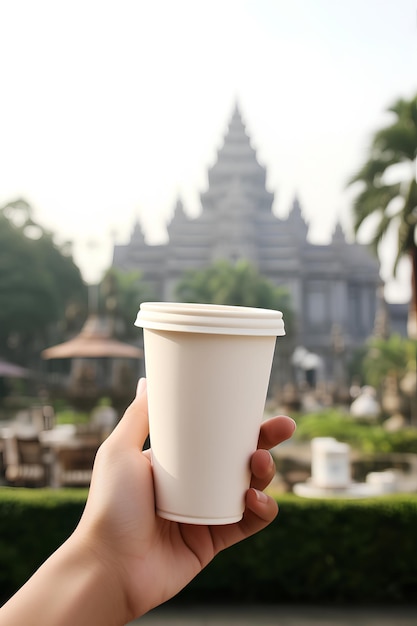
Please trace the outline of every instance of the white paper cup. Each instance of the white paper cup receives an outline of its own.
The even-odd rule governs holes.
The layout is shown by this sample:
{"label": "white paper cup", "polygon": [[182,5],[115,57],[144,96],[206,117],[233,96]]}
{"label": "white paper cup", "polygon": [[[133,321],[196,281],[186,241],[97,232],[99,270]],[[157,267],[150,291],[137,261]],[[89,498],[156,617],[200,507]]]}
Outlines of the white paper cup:
{"label": "white paper cup", "polygon": [[149,410],[150,434],[157,514],[163,518],[195,524],[226,524],[239,521],[243,515],[245,494],[250,482],[249,460],[256,447],[268,388],[276,337],[285,334],[281,312],[263,309],[215,305],[161,302],[142,304],[135,323],[144,329],[144,344]]}
{"label": "white paper cup", "polygon": [[317,437],[312,439],[311,445],[312,451],[312,473],[311,473],[313,485],[322,488],[345,488],[349,486],[351,482],[350,453],[350,445],[340,442],[332,437]]}

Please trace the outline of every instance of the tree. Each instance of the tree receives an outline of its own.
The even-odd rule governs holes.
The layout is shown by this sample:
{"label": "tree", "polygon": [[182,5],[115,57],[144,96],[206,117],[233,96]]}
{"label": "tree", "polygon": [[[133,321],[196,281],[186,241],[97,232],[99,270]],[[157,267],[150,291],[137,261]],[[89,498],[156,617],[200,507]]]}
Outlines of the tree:
{"label": "tree", "polygon": [[387,339],[373,338],[369,340],[363,366],[366,379],[366,383],[376,387],[380,386],[384,378],[388,375],[393,375],[399,379],[403,378],[408,371],[416,369],[415,357],[417,348],[417,343],[413,340],[406,339],[397,334],[393,334]]}
{"label": "tree", "polygon": [[291,308],[289,292],[285,289],[275,286],[246,261],[239,261],[234,264],[224,260],[220,260],[203,270],[188,271],[176,286],[175,295],[180,301],[235,305],[281,310],[283,312],[287,336],[291,332],[293,321],[293,314]]}
{"label": "tree", "polygon": [[[403,405],[407,405],[409,416],[415,423],[417,418],[415,405],[417,376],[416,365],[417,341],[410,339],[406,339],[394,333],[387,339],[372,338],[368,343],[362,364],[365,382],[375,387],[381,394],[389,381],[394,392],[399,398],[403,398]],[[404,403],[405,398],[409,399]]]}
{"label": "tree", "polygon": [[295,346],[293,345],[294,335],[294,315],[291,307],[290,296],[287,290],[276,286],[264,277],[249,263],[243,260],[233,263],[224,260],[220,260],[205,269],[186,272],[176,286],[175,295],[178,300],[187,302],[256,307],[282,311],[285,325],[286,336],[282,338],[276,344],[275,354],[271,373],[270,392],[274,393],[275,388],[282,386],[284,363],[288,363]]}
{"label": "tree", "polygon": [[46,345],[53,329],[59,329],[62,333],[73,320],[85,314],[86,296],[86,289],[79,270],[68,253],[68,246],[59,247],[54,243],[52,234],[33,221],[31,207],[23,200],[18,200],[0,209],[0,354],[14,361],[29,364],[32,356]]}
{"label": "tree", "polygon": [[98,312],[102,315],[106,316],[112,320],[113,331],[115,335],[122,339],[128,340],[138,336],[139,330],[134,324],[141,302],[148,301],[154,299],[151,288],[143,281],[140,272],[135,271],[125,272],[120,271],[114,268],[110,268],[105,274],[99,286],[98,308]]}
{"label": "tree", "polygon": [[375,216],[378,221],[371,244],[376,253],[388,230],[392,227],[397,230],[397,254],[393,270],[395,276],[399,260],[408,256],[411,262],[411,296],[409,322],[409,335],[417,337],[417,196],[416,169],[417,145],[417,96],[409,100],[400,99],[387,109],[394,117],[392,123],[378,131],[373,135],[367,160],[357,173],[349,180],[349,185],[361,182],[362,188],[354,202],[354,226],[356,234],[368,218]]}

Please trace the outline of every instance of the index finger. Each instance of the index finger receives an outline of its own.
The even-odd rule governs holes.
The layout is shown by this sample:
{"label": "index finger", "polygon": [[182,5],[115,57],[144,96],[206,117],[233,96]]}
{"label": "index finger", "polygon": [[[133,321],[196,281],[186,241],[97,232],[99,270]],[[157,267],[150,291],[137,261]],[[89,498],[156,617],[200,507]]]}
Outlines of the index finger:
{"label": "index finger", "polygon": [[258,441],[258,448],[269,450],[292,436],[296,428],[296,424],[294,420],[287,416],[277,416],[272,418],[271,418],[262,423]]}
{"label": "index finger", "polygon": [[128,408],[110,436],[111,440],[116,441],[123,442],[123,444],[133,445],[141,449],[149,433],[146,379],[140,378],[138,385],[136,397]]}

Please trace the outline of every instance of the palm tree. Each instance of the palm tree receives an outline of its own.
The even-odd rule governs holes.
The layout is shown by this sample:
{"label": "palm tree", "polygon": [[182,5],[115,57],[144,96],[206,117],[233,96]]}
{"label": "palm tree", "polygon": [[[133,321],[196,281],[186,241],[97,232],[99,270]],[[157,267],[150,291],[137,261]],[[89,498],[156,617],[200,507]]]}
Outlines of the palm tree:
{"label": "palm tree", "polygon": [[386,110],[396,116],[393,122],[375,133],[372,140],[367,160],[362,167],[351,179],[348,184],[362,183],[362,188],[354,202],[354,228],[356,233],[370,216],[377,216],[378,222],[371,244],[377,254],[380,244],[389,228],[393,227],[397,230],[398,246],[393,271],[395,277],[400,258],[409,257],[411,264],[411,297],[409,315],[408,332],[411,337],[417,337],[417,194],[416,171],[417,143],[417,95],[410,100],[400,99]]}
{"label": "palm tree", "polygon": [[115,336],[126,341],[135,338],[138,334],[138,330],[134,325],[137,313],[142,302],[154,299],[153,290],[148,284],[143,281],[141,272],[133,271],[124,272],[111,267],[106,272],[98,288],[98,312],[101,316],[106,317],[111,321],[111,328]]}

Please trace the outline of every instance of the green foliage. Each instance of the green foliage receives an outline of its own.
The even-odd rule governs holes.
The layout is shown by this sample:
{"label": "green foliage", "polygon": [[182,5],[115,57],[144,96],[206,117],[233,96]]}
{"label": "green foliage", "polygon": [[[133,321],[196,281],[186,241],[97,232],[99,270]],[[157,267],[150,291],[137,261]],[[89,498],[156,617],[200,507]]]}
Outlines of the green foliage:
{"label": "green foliage", "polygon": [[0,590],[3,597],[11,594],[26,581],[35,570],[72,532],[79,520],[86,500],[86,490],[38,490],[6,488],[0,488]]}
{"label": "green foliage", "polygon": [[349,359],[347,364],[347,368],[349,375],[349,380],[354,381],[361,386],[365,384],[366,377],[364,371],[364,360],[368,350],[367,344],[361,344],[358,348],[354,349]]}
{"label": "green foliage", "polygon": [[264,277],[249,263],[245,261],[239,261],[235,264],[224,260],[220,260],[203,270],[188,271],[176,286],[175,295],[177,299],[184,302],[207,303],[254,307],[281,310],[284,315],[287,335],[289,333],[293,319],[289,293],[286,289],[277,287]]}
{"label": "green foliage", "polygon": [[67,317],[79,313],[86,301],[86,289],[78,269],[64,247],[61,248],[54,243],[52,234],[42,228],[32,220],[30,207],[23,201],[17,201],[0,209],[0,353],[13,358],[13,347],[17,355],[17,361],[37,337],[43,341],[52,325],[64,322]]}
{"label": "green foliage", "polygon": [[[387,496],[366,500],[309,500],[286,494],[279,497],[280,513],[277,519],[264,531],[221,553],[180,595],[177,601],[189,603],[210,602],[214,596],[220,601],[284,603],[322,602],[327,604],[341,602],[365,603],[414,602],[417,577],[415,558],[417,551],[417,496]],[[2,488],[0,492],[0,588],[4,597],[13,593],[33,572],[72,532],[81,516],[87,494],[86,490],[34,490]]]}
{"label": "green foliage", "polygon": [[384,380],[389,375],[394,375],[398,380],[402,379],[407,372],[416,370],[417,341],[403,338],[400,335],[394,334],[387,339],[378,339],[374,338],[369,341],[366,354],[363,363],[363,370],[366,383],[377,388],[380,387]]}
{"label": "green foliage", "polygon": [[86,412],[76,411],[68,408],[63,410],[58,411],[55,416],[56,423],[60,425],[65,424],[88,424],[90,420],[90,414]]}
{"label": "green foliage", "polygon": [[221,553],[183,593],[181,598],[208,600],[215,595],[219,599],[242,602],[317,603],[357,602],[362,603],[414,602],[417,578],[414,556],[417,546],[415,527],[417,519],[417,497],[386,497],[363,501],[311,500],[286,495],[279,498],[280,512],[278,517],[267,529],[243,543]]}
{"label": "green foliage", "polygon": [[405,428],[397,432],[388,432],[379,424],[370,424],[365,421],[361,421],[335,409],[330,409],[319,413],[312,413],[297,418],[297,428],[293,438],[297,441],[310,441],[315,437],[334,437],[338,440],[345,442],[364,453],[391,452],[402,452],[415,453],[417,449],[417,428]]}
{"label": "green foliage", "polygon": [[377,253],[378,247],[392,226],[397,232],[397,254],[393,269],[395,274],[400,259],[406,255],[410,256],[413,268],[411,280],[412,298],[415,314],[417,314],[417,184],[415,176],[415,164],[417,156],[417,95],[409,100],[400,99],[387,110],[394,116],[391,124],[375,132],[372,138],[367,160],[355,175],[350,179],[349,184],[360,183],[360,188],[354,202],[354,226],[357,233],[372,216],[377,218],[377,225],[370,243]]}
{"label": "green foliage", "polygon": [[151,289],[142,279],[141,273],[136,271],[123,272],[114,268],[110,268],[105,274],[99,286],[99,314],[106,315],[113,319],[114,323],[114,329],[117,336],[127,339],[138,336],[138,329],[133,326],[141,303],[145,301],[149,301],[155,299]]}
{"label": "green foliage", "polygon": [[[371,214],[377,213],[380,220],[380,225],[376,232],[373,243],[377,245],[387,231],[388,227],[397,220],[413,234],[416,229],[416,218],[412,219],[417,201],[415,176],[414,167],[404,169],[400,180],[396,182],[387,182],[387,175],[393,167],[403,163],[413,165],[417,156],[417,95],[408,101],[400,99],[387,110],[394,115],[391,124],[375,132],[372,138],[368,159],[350,181],[350,184],[357,183],[362,183],[362,190],[357,197],[354,205],[355,223],[355,229],[358,230]],[[399,209],[393,211],[391,204],[395,198],[401,201]],[[401,255],[409,250],[400,245],[397,252]],[[413,246],[413,237],[407,238],[411,247]],[[404,243],[400,237],[399,244]]]}
{"label": "green foliage", "polygon": [[350,374],[362,385],[370,385],[375,388],[384,408],[384,399],[387,393],[387,388],[392,393],[396,394],[400,404],[402,414],[416,426],[415,408],[416,404],[415,393],[413,398],[412,382],[416,375],[417,344],[416,340],[404,338],[394,333],[388,339],[372,338],[365,344],[359,348],[353,356],[350,366]]}

